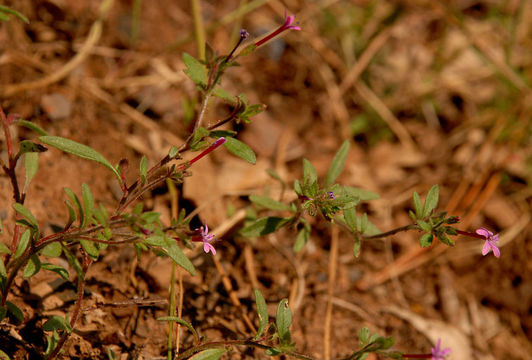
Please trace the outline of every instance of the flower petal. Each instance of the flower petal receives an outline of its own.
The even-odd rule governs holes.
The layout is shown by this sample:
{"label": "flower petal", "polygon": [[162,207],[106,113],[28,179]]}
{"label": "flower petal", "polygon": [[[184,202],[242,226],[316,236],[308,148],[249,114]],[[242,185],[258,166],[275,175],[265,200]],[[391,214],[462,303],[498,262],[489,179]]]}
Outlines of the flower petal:
{"label": "flower petal", "polygon": [[488,254],[491,247],[489,242],[487,239],[483,247],[482,251],[482,255],[484,256]]}
{"label": "flower petal", "polygon": [[476,233],[480,235],[485,237],[486,239],[493,235],[493,233],[484,228],[480,228],[476,230]]}
{"label": "flower petal", "polygon": [[493,252],[495,256],[495,257],[499,258],[500,256],[500,251],[498,247],[494,244],[491,244],[491,247]]}
{"label": "flower petal", "polygon": [[209,243],[205,242],[204,245],[204,252],[207,253],[210,251],[211,251],[213,255],[216,255],[216,250],[213,245],[212,245]]}

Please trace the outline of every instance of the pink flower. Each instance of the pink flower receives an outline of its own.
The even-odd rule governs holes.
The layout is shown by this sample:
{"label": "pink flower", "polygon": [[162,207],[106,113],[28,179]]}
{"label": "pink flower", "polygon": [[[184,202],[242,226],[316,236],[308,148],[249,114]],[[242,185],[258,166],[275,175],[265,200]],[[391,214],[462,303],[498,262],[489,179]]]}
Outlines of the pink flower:
{"label": "pink flower", "polygon": [[482,255],[484,256],[488,254],[491,248],[496,258],[500,258],[500,251],[497,245],[498,241],[499,241],[498,236],[498,234],[495,235],[490,231],[484,228],[480,228],[476,230],[477,234],[482,236],[485,238],[485,242],[484,246],[482,250]]}
{"label": "pink flower", "polygon": [[432,355],[432,356],[431,360],[445,360],[444,357],[450,355],[451,351],[451,349],[450,348],[440,349],[441,343],[441,339],[438,339],[437,343],[435,347],[431,349]]}
{"label": "pink flower", "polygon": [[293,30],[300,31],[301,29],[300,27],[296,25],[291,25],[293,24],[295,19],[295,15],[286,16],[286,13],[285,15],[285,20],[284,24],[279,27],[279,28],[269,35],[262,39],[258,41],[253,46],[258,47],[283,32],[287,30]]}
{"label": "pink flower", "polygon": [[209,230],[207,225],[203,226],[202,226],[198,229],[195,231],[199,231],[201,235],[201,239],[199,240],[203,242],[204,252],[207,253],[212,252],[213,255],[216,255],[216,251],[214,247],[211,243],[211,242],[215,241],[214,237],[216,236],[213,234],[209,234]]}

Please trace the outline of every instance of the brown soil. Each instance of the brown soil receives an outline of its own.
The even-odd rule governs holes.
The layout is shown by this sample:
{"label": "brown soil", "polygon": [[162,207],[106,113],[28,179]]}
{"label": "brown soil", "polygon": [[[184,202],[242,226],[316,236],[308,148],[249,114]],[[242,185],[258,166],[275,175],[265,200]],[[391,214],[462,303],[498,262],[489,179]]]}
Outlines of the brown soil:
{"label": "brown soil", "polygon": [[[293,338],[300,352],[322,359],[344,357],[358,347],[358,330],[366,325],[372,332],[395,337],[397,351],[427,353],[439,337],[453,350],[450,359],[529,359],[532,352],[532,246],[530,239],[532,75],[532,3],[527,1],[336,1],[270,0],[237,20],[219,21],[240,6],[237,0],[201,1],[209,44],[223,54],[230,48],[232,31],[244,26],[256,38],[281,24],[286,6],[295,15],[303,31],[292,31],[241,60],[241,67],[229,69],[222,85],[232,93],[245,93],[251,102],[267,104],[267,110],[242,127],[239,135],[258,155],[255,167],[220,149],[196,164],[180,190],[181,206],[199,210],[199,219],[209,224],[218,236],[216,262],[198,248],[188,254],[199,272],[193,278],[183,271],[183,317],[211,340],[242,339],[255,335],[243,319],[245,314],[257,325],[252,287],[261,289],[273,317],[279,300],[287,297],[293,313]],[[138,38],[132,39],[132,1],[116,1],[103,23],[103,33],[73,68],[56,78],[87,44],[89,31],[98,18],[99,1],[73,0],[6,1],[30,19],[30,25],[15,19],[0,23],[0,104],[6,113],[15,113],[40,125],[52,135],[63,136],[93,147],[112,162],[129,159],[129,181],[135,179],[142,154],[153,164],[188,135],[186,105],[197,102],[197,91],[183,73],[182,52],[196,54],[189,1],[142,1]],[[461,217],[460,229],[471,231],[482,226],[500,234],[502,258],[481,255],[482,242],[459,237],[453,249],[440,244],[421,250],[415,233],[401,233],[382,241],[364,243],[360,259],[352,256],[352,239],[345,233],[336,234],[317,220],[309,244],[300,254],[291,250],[296,234],[286,231],[252,240],[235,237],[235,226],[227,229],[229,209],[248,208],[247,194],[279,193],[279,183],[268,176],[265,169],[275,169],[289,185],[301,174],[303,157],[310,160],[323,178],[334,154],[345,139],[354,139],[340,183],[377,192],[382,198],[360,207],[382,231],[407,224],[413,190],[424,195],[433,184],[440,185],[440,208]],[[168,314],[171,260],[144,253],[139,261],[131,245],[110,247],[89,269],[81,317],[65,348],[64,358],[107,358],[107,349],[112,349],[119,359],[165,359],[168,327],[155,319]],[[120,192],[111,174],[104,167],[51,149],[40,156],[39,170],[28,191],[26,203],[48,235],[68,218],[63,187],[80,192],[82,182],[88,184],[99,202],[112,209]],[[10,300],[24,310],[24,323],[0,325],[0,348],[14,359],[36,358],[47,346],[41,326],[51,315],[71,314],[76,299],[76,284],[60,281],[55,273],[42,272],[30,279],[18,278]],[[9,178],[0,176],[0,213],[5,227],[1,240],[9,245],[14,216]],[[161,213],[164,221],[170,220],[170,195],[162,186],[143,199],[147,207]],[[225,359],[268,358],[261,350],[234,348]],[[219,120],[229,111],[227,106],[212,104],[205,122]],[[193,345],[191,334],[181,329],[181,349]],[[34,137],[28,130],[12,128],[17,140]],[[331,236],[338,236],[338,257],[331,256]],[[0,141],[0,157],[6,160],[6,147],[3,135]],[[331,336],[324,339],[325,325],[330,320]],[[326,317],[327,305],[332,304],[332,319]]]}

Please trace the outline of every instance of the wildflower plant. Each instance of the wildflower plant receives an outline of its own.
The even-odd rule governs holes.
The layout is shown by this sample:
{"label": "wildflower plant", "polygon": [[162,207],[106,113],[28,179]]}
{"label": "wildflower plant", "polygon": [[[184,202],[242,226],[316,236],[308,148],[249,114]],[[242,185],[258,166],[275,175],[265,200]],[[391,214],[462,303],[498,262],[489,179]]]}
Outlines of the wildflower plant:
{"label": "wildflower plant", "polygon": [[[124,159],[114,165],[96,150],[75,141],[49,134],[35,123],[0,110],[0,118],[8,160],[0,159],[0,166],[10,181],[13,194],[12,206],[16,213],[15,223],[6,225],[12,235],[11,244],[0,244],[0,321],[10,317],[24,322],[23,311],[9,300],[16,277],[31,278],[42,270],[51,271],[68,281],[69,275],[67,268],[46,261],[46,257],[64,257],[77,275],[77,299],[71,316],[52,316],[43,325],[44,331],[49,331],[47,348],[42,355],[48,359],[57,357],[79,318],[84,293],[85,275],[92,263],[99,260],[101,252],[110,246],[131,244],[139,256],[147,250],[166,256],[193,276],[196,270],[182,248],[194,246],[193,242],[201,242],[205,253],[217,254],[214,244],[215,238],[206,224],[196,229],[190,229],[190,216],[183,210],[168,224],[163,224],[159,213],[147,210],[139,199],[150,190],[166,182],[181,183],[191,176],[194,164],[221,146],[253,165],[257,159],[250,147],[235,138],[236,132],[217,129],[228,122],[249,123],[253,117],[265,109],[264,104],[250,104],[244,94],[232,95],[220,85],[225,71],[237,65],[237,60],[287,30],[301,30],[294,22],[296,18],[291,14],[277,30],[239,51],[240,46],[250,36],[246,30],[241,31],[238,43],[225,55],[218,55],[207,45],[205,59],[197,59],[189,54],[183,54],[184,72],[196,86],[201,98],[193,130],[182,145],[171,148],[165,156],[148,169],[146,157],[140,160],[136,180],[128,184],[125,175],[130,163]],[[438,185],[432,186],[423,203],[417,193],[413,193],[412,223],[383,233],[368,220],[367,214],[356,210],[360,203],[378,199],[379,195],[373,192],[336,183],[343,170],[350,145],[346,140],[334,156],[325,179],[321,180],[311,162],[304,158],[302,178],[293,182],[294,201],[286,202],[262,195],[251,195],[249,199],[261,214],[267,211],[268,215],[249,219],[239,233],[245,237],[259,237],[288,227],[298,233],[292,249],[297,252],[303,249],[313,230],[309,217],[316,217],[342,229],[353,238],[353,256],[359,257],[363,242],[387,237],[403,230],[420,232],[420,247],[430,246],[435,238],[449,246],[455,245],[450,236],[463,235],[485,240],[483,256],[491,250],[499,258],[498,236],[483,228],[471,233],[454,228],[460,218],[436,211],[439,197]],[[108,169],[119,185],[122,193],[120,199],[112,210],[97,202],[87,184],[83,183],[79,192],[65,188],[65,206],[69,214],[61,229],[45,236],[38,220],[24,204],[29,186],[38,169],[39,155],[51,147],[80,158],[98,163]],[[248,346],[261,349],[271,356],[284,354],[301,359],[313,359],[296,351],[291,334],[292,313],[286,299],[281,300],[277,308],[275,322],[270,322],[265,299],[259,291],[254,290],[258,319],[258,330],[253,338],[210,342],[200,336],[192,324],[174,316],[161,317],[157,320],[183,324],[192,332],[196,344],[176,355],[175,359],[218,359],[233,346]],[[372,352],[390,358],[424,358],[424,355],[410,355],[391,350],[393,339],[370,334],[366,328],[359,331],[360,349],[353,352],[347,359],[364,359]],[[203,122],[210,99],[214,96],[232,105],[233,109],[229,115],[207,126]],[[20,141],[13,138],[11,129],[16,126],[28,128],[36,136]],[[425,358],[440,359],[449,354],[449,349],[441,350],[439,342]],[[13,14],[24,20],[24,16],[0,5],[0,20],[6,20],[7,14]],[[20,159],[24,159],[25,175],[23,184],[15,169]],[[189,161],[182,157],[188,152],[200,152]],[[279,175],[270,170],[270,175],[285,184]],[[0,352],[0,357],[7,358],[7,354]],[[0,220],[0,232],[5,231]]]}

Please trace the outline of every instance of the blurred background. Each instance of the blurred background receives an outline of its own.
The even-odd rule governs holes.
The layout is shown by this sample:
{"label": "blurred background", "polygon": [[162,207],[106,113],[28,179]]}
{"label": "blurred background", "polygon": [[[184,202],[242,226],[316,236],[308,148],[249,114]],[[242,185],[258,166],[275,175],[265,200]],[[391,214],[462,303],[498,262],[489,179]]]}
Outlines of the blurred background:
{"label": "blurred background", "polygon": [[[180,207],[199,208],[200,219],[213,228],[227,223],[238,209],[248,207],[247,195],[279,191],[280,185],[265,172],[273,168],[288,185],[301,175],[301,160],[309,159],[322,177],[343,140],[352,140],[347,165],[338,182],[380,193],[381,198],[360,207],[382,231],[408,224],[413,190],[424,196],[433,183],[440,186],[439,208],[462,218],[458,227],[469,232],[483,226],[500,235],[502,257],[481,256],[482,242],[458,237],[454,249],[438,244],[420,250],[416,233],[401,233],[382,241],[364,243],[360,259],[353,258],[351,238],[339,233],[339,256],[331,269],[329,228],[319,223],[304,251],[293,254],[294,234],[289,231],[251,241],[227,232],[220,233],[218,260],[225,274],[207,257],[193,253],[199,275],[185,278],[183,317],[213,339],[250,337],[240,315],[247,312],[254,320],[252,287],[260,287],[274,315],[277,301],[288,296],[294,315],[294,339],[300,351],[319,358],[345,357],[358,346],[357,333],[362,326],[396,339],[396,349],[410,353],[428,353],[439,337],[453,351],[449,359],[529,359],[532,352],[532,254],[530,215],[532,168],[532,2],[527,0],[443,1],[313,0],[202,0],[200,6],[208,44],[220,54],[226,54],[236,42],[240,28],[248,29],[250,43],[282,25],[285,14],[293,14],[302,31],[290,31],[238,61],[242,66],[229,69],[221,84],[233,94],[245,93],[250,102],[267,104],[267,109],[250,123],[233,127],[259,157],[254,167],[221,150],[197,165],[180,190]],[[198,55],[191,1],[116,0],[102,11],[99,0],[20,0],[3,2],[29,18],[29,25],[14,18],[0,24],[0,106],[40,125],[53,135],[67,137],[97,149],[113,163],[128,158],[133,180],[140,156],[146,155],[152,165],[187,136],[198,109],[198,91],[183,73],[182,52]],[[119,354],[138,354],[149,360],[166,353],[165,325],[153,320],[165,314],[164,307],[131,307],[88,310],[66,353],[72,358],[104,358],[107,346]],[[26,204],[50,229],[67,218],[62,188],[67,186],[78,191],[85,181],[104,204],[111,206],[120,192],[107,172],[98,166],[51,150],[41,156],[40,167]],[[137,262],[132,248],[108,252],[89,272],[87,302],[127,300],[136,297],[168,296],[168,261],[148,255]],[[41,275],[22,287],[17,301],[33,322],[18,325],[18,331],[30,333],[44,316],[70,311],[73,290],[64,284],[45,296],[34,289],[54,278]],[[160,188],[144,201],[148,206],[170,218],[168,189]],[[223,118],[232,108],[222,102],[212,102],[205,123]],[[11,196],[8,178],[0,177],[0,204],[9,204]],[[267,358],[263,353],[238,349],[227,358]],[[326,303],[333,303],[330,337],[324,333]],[[227,274],[240,305],[236,306],[220,279]],[[13,219],[11,208],[0,206],[1,218]],[[193,343],[188,334],[181,335],[184,347]],[[19,139],[33,136],[19,128]],[[2,137],[1,156],[6,152]]]}

